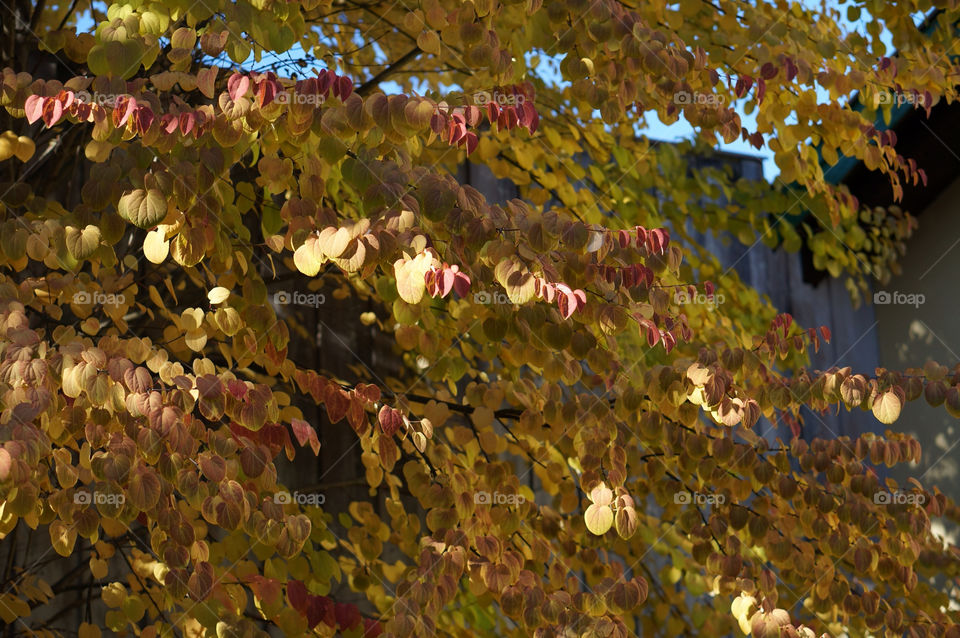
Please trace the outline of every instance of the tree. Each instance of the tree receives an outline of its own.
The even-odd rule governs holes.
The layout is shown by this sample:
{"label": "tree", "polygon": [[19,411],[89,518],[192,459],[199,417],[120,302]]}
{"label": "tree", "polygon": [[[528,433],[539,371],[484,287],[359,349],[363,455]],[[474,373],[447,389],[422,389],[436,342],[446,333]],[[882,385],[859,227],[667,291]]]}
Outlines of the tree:
{"label": "tree", "polygon": [[[692,635],[960,635],[956,605],[957,550],[931,532],[932,519],[957,519],[957,508],[935,487],[882,485],[876,468],[919,459],[919,444],[898,432],[809,441],[800,436],[801,410],[870,409],[882,425],[895,422],[905,401],[921,398],[960,416],[960,366],[859,374],[848,368],[809,370],[806,351],[831,338],[827,327],[795,325],[691,239],[690,229],[726,231],[742,243],[812,249],[816,267],[847,279],[854,296],[891,272],[915,221],[896,207],[867,212],[845,188],[826,182],[823,168],[851,156],[888,175],[895,195],[926,177],[872,118],[908,95],[922,108],[957,97],[951,56],[957,3],[847,3],[846,16],[866,29],[851,29],[835,9],[730,0],[491,2],[168,1],[108,4],[24,2],[3,4],[0,279],[0,538],[31,535],[43,552],[7,555],[0,609],[8,634],[51,635],[63,613],[86,608],[78,635],[233,635],[443,635],[565,636]],[[291,340],[314,329],[314,310],[283,303],[287,294],[317,295],[321,283],[373,309],[337,320],[362,323],[392,339],[406,372],[395,379],[375,370],[345,378],[303,362]],[[349,427],[359,447],[371,496],[335,513],[278,480],[284,457],[316,454],[326,439]],[[689,168],[686,156],[719,140],[743,139],[775,152],[779,184],[744,183],[716,170]],[[464,159],[516,184],[520,197],[497,205],[453,177]],[[683,118],[697,130],[696,145],[657,145],[637,132],[652,112],[667,124]],[[911,16],[936,6],[938,28],[922,33]],[[56,582],[39,575],[53,551],[63,567]],[[783,219],[797,203],[811,214],[800,228]],[[725,304],[681,304],[683,294],[713,301],[722,293]],[[744,127],[737,110],[755,115],[755,127]],[[780,438],[760,436],[761,418]],[[880,39],[891,33],[896,56]]]}

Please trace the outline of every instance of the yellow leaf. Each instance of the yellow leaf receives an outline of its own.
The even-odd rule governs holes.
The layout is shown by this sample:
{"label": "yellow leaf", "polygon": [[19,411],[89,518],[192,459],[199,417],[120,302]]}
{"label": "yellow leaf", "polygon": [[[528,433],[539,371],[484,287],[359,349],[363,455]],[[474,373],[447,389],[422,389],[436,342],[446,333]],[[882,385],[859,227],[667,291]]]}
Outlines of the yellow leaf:
{"label": "yellow leaf", "polygon": [[101,634],[101,630],[97,627],[91,624],[85,622],[80,625],[78,633],[78,638],[100,638]]}
{"label": "yellow leaf", "polygon": [[144,241],[143,248],[144,254],[151,263],[158,264],[162,263],[167,257],[169,253],[169,242],[164,237],[164,232],[158,228],[158,229],[148,232]]}
{"label": "yellow leaf", "polygon": [[614,519],[613,513],[609,505],[599,505],[595,503],[589,506],[584,515],[587,528],[593,535],[603,535],[609,530],[613,523]]}
{"label": "yellow leaf", "polygon": [[74,547],[77,535],[76,529],[59,520],[55,520],[49,524],[49,531],[53,548],[62,556],[70,556]]}
{"label": "yellow leaf", "polygon": [[91,556],[89,563],[93,577],[98,580],[103,579],[108,574],[108,566],[105,560]]}
{"label": "yellow leaf", "polygon": [[219,286],[212,289],[208,292],[208,298],[211,304],[219,304],[226,300],[230,294],[230,290]]}

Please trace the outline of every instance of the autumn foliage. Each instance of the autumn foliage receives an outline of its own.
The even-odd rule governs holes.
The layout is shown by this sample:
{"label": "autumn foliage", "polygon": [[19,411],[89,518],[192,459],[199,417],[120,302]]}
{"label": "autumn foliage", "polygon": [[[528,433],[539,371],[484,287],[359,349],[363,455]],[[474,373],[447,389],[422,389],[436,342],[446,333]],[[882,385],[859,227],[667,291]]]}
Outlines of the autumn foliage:
{"label": "autumn foliage", "polygon": [[[925,105],[957,99],[949,29],[921,33],[911,18],[925,3],[848,3],[844,16],[869,22],[863,33],[809,3],[428,0],[411,2],[156,1],[100,3],[2,3],[0,153],[0,475],[1,618],[11,635],[262,636],[505,636],[852,635],[960,636],[957,548],[933,533],[932,522],[958,519],[958,509],[934,485],[886,483],[882,468],[920,459],[918,442],[896,431],[822,440],[804,435],[804,421],[837,408],[871,411],[880,424],[894,424],[906,401],[927,401],[960,418],[960,367],[896,371],[809,370],[807,353],[831,338],[829,326],[800,326],[779,312],[695,241],[693,230],[723,232],[742,244],[811,250],[814,267],[844,279],[855,298],[892,272],[916,221],[896,206],[868,211],[846,188],[826,181],[825,170],[847,156],[888,177],[896,197],[927,176],[874,121],[896,95],[923,96]],[[358,447],[370,496],[339,512],[287,489],[282,478],[286,462],[317,455],[333,432],[346,432]],[[315,333],[316,316],[366,325],[389,338],[403,375],[367,369],[350,378],[313,366],[292,341]],[[687,161],[721,139],[771,149],[780,172],[776,184],[749,182]],[[658,145],[636,131],[655,113],[665,124],[684,119],[696,129],[695,143]],[[322,286],[330,298],[362,300],[371,310],[351,316],[290,304],[277,294],[318,295]],[[517,196],[498,203],[463,180],[463,166],[508,180]],[[943,26],[960,20],[956,3],[938,3]],[[797,225],[786,218],[800,199],[808,216]],[[891,32],[897,55],[881,42],[881,25]]]}

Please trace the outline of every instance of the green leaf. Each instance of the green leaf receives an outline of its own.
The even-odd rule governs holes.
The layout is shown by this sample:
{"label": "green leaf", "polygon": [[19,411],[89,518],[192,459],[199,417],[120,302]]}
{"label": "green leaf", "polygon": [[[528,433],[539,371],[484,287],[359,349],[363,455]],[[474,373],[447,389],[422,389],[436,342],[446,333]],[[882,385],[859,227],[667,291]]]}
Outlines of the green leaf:
{"label": "green leaf", "polygon": [[73,257],[78,260],[86,259],[94,253],[99,245],[101,238],[101,233],[99,227],[92,225],[88,225],[81,230],[73,226],[67,226],[65,233],[65,240],[68,250]]}
{"label": "green leaf", "polygon": [[118,202],[117,210],[121,217],[131,223],[143,229],[151,229],[160,223],[167,215],[167,203],[162,193],[156,189],[137,189],[125,192]]}

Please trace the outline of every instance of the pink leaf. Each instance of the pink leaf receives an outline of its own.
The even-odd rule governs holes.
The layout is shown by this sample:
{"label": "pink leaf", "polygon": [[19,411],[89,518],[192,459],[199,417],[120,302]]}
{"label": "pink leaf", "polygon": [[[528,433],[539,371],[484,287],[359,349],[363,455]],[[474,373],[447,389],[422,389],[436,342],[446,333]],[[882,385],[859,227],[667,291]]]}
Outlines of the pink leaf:
{"label": "pink leaf", "polygon": [[445,297],[453,289],[456,277],[456,272],[449,268],[444,268],[441,273],[440,277],[441,281],[440,287],[441,297]]}
{"label": "pink leaf", "polygon": [[574,298],[576,303],[576,310],[578,311],[582,310],[585,306],[586,302],[586,295],[584,291],[579,289],[573,291]]}
{"label": "pink leaf", "polygon": [[470,127],[474,127],[478,125],[482,117],[482,114],[480,108],[474,105],[470,105],[465,108],[465,118],[467,123]]}
{"label": "pink leaf", "polygon": [[185,136],[189,134],[191,130],[193,130],[195,123],[195,115],[191,112],[185,112],[180,114],[179,119],[179,127],[181,134]]}
{"label": "pink leaf", "polygon": [[248,76],[238,73],[234,73],[228,80],[227,85],[228,93],[232,101],[236,101],[241,97],[245,96],[250,86],[250,80]]}
{"label": "pink leaf", "polygon": [[132,115],[137,104],[135,98],[125,95],[117,98],[113,113],[113,119],[114,123],[118,128],[123,127]]}
{"label": "pink leaf", "polygon": [[24,109],[25,107],[27,121],[31,124],[35,122],[41,118],[43,111],[43,97],[39,95],[32,95],[26,98]]}
{"label": "pink leaf", "polygon": [[557,284],[558,293],[557,300],[558,308],[562,317],[566,320],[574,313],[577,308],[577,300],[572,290],[567,286],[563,284]]}

